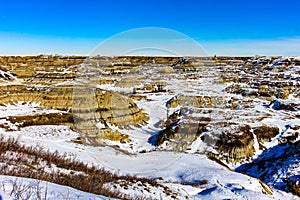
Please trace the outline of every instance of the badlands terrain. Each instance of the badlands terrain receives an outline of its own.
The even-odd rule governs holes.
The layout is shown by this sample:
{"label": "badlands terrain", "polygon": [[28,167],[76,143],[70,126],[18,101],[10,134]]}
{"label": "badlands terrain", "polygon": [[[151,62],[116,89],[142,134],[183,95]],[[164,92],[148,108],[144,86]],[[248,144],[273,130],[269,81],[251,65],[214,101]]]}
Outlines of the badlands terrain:
{"label": "badlands terrain", "polygon": [[0,190],[3,197],[14,199],[106,199],[110,198],[125,199],[300,199],[300,142],[300,57],[124,57],[44,56],[0,56]]}

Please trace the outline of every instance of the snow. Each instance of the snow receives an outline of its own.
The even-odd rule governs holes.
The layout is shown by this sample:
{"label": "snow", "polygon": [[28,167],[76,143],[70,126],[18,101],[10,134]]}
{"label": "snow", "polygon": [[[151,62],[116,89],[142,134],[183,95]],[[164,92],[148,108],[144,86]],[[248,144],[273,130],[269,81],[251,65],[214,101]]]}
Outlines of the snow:
{"label": "snow", "polygon": [[18,103],[14,104],[0,105],[0,118],[5,118],[11,116],[21,116],[33,114],[37,114],[56,113],[62,113],[62,111],[45,109],[39,108],[40,103],[38,102],[25,102],[19,101]]}
{"label": "snow", "polygon": [[[135,101],[137,105],[148,113],[150,118],[147,124],[141,127],[132,127],[125,129],[109,125],[114,130],[118,130],[122,133],[130,136],[131,142],[126,144],[105,140],[108,146],[92,146],[75,143],[71,140],[81,135],[67,126],[55,126],[49,125],[24,127],[19,129],[15,124],[11,124],[6,118],[10,116],[22,116],[36,114],[62,112],[55,110],[50,110],[39,108],[39,103],[26,103],[20,102],[13,105],[0,105],[0,124],[7,124],[15,131],[6,131],[0,128],[0,134],[5,137],[16,137],[20,143],[29,146],[38,146],[53,152],[72,157],[89,164],[122,174],[130,174],[155,179],[161,184],[169,187],[176,192],[178,199],[299,199],[295,196],[274,189],[273,195],[266,194],[262,185],[259,180],[230,170],[208,159],[204,152],[213,151],[212,147],[202,141],[199,136],[191,145],[187,153],[165,151],[164,146],[158,148],[149,143],[148,139],[163,129],[159,125],[167,119],[167,115],[181,108],[166,109],[166,104],[172,97],[183,95],[195,96],[199,95],[220,96],[227,98],[234,97],[239,100],[241,96],[225,93],[223,90],[225,86],[219,83],[214,72],[205,72],[201,81],[180,79],[176,74],[170,75],[166,90],[175,92],[140,94],[147,95],[147,100]],[[269,102],[254,98],[250,108],[246,108],[240,105],[238,112],[226,109],[224,104],[222,108],[216,108],[212,113],[193,113],[188,117],[210,117],[215,120],[233,120],[238,124],[250,124],[258,126],[264,124],[272,126],[276,125],[280,129],[280,133],[272,142],[262,144],[268,148],[278,145],[278,139],[292,132],[286,126],[300,125],[300,118],[289,118],[290,113],[275,110],[263,105],[269,105]],[[22,184],[33,185],[33,189],[38,183],[42,189],[48,188],[48,199],[66,198],[58,195],[68,195],[69,199],[108,199],[105,197],[86,193],[67,187],[35,180],[14,177],[0,176],[0,191],[3,199],[14,199],[9,194],[12,189],[11,180],[17,180]],[[118,184],[107,184],[107,187],[115,187],[126,194],[135,195],[143,194],[152,199],[167,198],[172,198],[162,193],[162,189],[149,186],[140,186],[141,183],[130,184],[126,190]],[[132,94],[134,87],[116,87],[110,84],[97,86],[98,88]],[[292,170],[279,174],[283,176],[290,173],[299,174],[299,166],[294,165]],[[256,136],[254,136],[255,140],[256,158],[264,152],[259,147]],[[211,127],[203,134],[220,134],[215,127]],[[291,97],[286,102],[300,102],[299,98]],[[98,128],[105,128],[105,124],[97,123]],[[242,163],[237,163],[229,166],[233,169]],[[255,121],[258,117],[263,117],[262,121]],[[146,191],[145,187],[149,188],[150,192]],[[299,114],[299,110],[292,114]],[[3,71],[0,75],[4,76]]]}
{"label": "snow", "polygon": [[[187,199],[185,195],[188,195],[188,199],[192,198],[197,199],[218,199],[223,198],[246,199],[272,199],[276,198],[281,199],[294,199],[292,195],[277,191],[272,196],[263,194],[261,185],[258,180],[229,170],[208,159],[205,155],[180,153],[161,151],[154,151],[132,155],[123,153],[110,146],[100,147],[95,147],[71,143],[70,139],[79,135],[75,132],[71,131],[67,126],[39,126],[37,127],[27,127],[22,129],[18,132],[2,132],[2,134],[13,136],[18,138],[19,142],[29,145],[38,145],[53,151],[57,151],[60,153],[68,153],[69,156],[75,157],[84,162],[108,169],[123,174],[128,173],[155,179],[162,178],[159,182],[172,188],[178,193],[179,199]],[[103,199],[102,197],[84,193],[62,186],[56,185],[54,191],[65,191],[69,189],[69,194],[74,197],[78,194],[82,195],[82,199],[94,198]],[[130,194],[140,194],[136,191],[141,191],[137,185],[132,185],[133,190],[125,190],[124,192]],[[155,195],[150,198],[156,198],[159,193],[159,189],[152,188],[151,191],[156,191]],[[199,185],[200,180],[207,180],[208,184]],[[196,184],[196,187],[184,184],[180,183],[185,183]],[[53,193],[57,195],[59,192]]]}
{"label": "snow", "polygon": [[0,70],[0,76],[3,76],[1,77],[7,80],[10,80],[17,81],[17,78],[14,76],[9,72],[8,71],[6,72],[2,70]]}
{"label": "snow", "polygon": [[59,185],[52,183],[39,180],[25,178],[15,177],[0,175],[0,185],[1,183],[0,192],[0,196],[4,200],[27,199],[33,200],[40,199],[55,200],[59,199],[84,200],[105,200],[112,199],[99,195],[97,195],[77,190],[70,187]]}

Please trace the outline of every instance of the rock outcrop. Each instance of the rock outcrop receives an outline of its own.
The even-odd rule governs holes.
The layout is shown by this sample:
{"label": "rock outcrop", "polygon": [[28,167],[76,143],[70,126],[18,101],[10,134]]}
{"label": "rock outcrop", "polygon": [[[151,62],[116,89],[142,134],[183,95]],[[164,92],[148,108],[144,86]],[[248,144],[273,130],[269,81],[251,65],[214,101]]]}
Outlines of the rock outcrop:
{"label": "rock outcrop", "polygon": [[[129,137],[109,128],[108,124],[123,128],[130,125],[137,126],[147,123],[148,117],[144,110],[140,109],[130,97],[126,97],[119,93],[97,89],[90,83],[88,86],[79,84],[77,82],[78,77],[85,77],[85,72],[80,65],[85,61],[85,57],[42,56],[30,56],[26,57],[0,57],[0,64],[2,71],[2,80],[7,81],[0,86],[0,104],[14,104],[20,102],[37,102],[41,108],[60,110],[62,112],[58,114],[47,114],[28,116],[21,116],[9,118],[12,123],[18,123],[22,126],[33,125],[51,124],[56,125],[62,124],[71,126],[75,128],[80,132],[90,136],[95,136],[99,139],[110,139],[125,142],[130,141]],[[111,64],[107,67],[115,67],[120,68],[124,65]],[[102,123],[106,126],[101,129],[97,128],[97,123]],[[126,65],[126,69],[132,68],[130,61]],[[102,65],[106,59],[101,57]],[[94,67],[94,72],[97,72],[97,67]],[[102,81],[97,79],[98,83],[95,83],[95,85]],[[74,118],[75,123],[71,123]]]}
{"label": "rock outcrop", "polygon": [[224,132],[220,135],[218,141],[217,139],[216,145],[218,152],[222,152],[223,153],[218,155],[222,158],[222,159],[227,161],[228,163],[233,162],[238,162],[245,161],[251,159],[255,152],[254,145],[254,140],[252,132],[251,134],[251,130],[250,126],[244,126],[238,127],[235,131],[233,128],[232,132]]}
{"label": "rock outcrop", "polygon": [[273,138],[277,135],[279,134],[279,128],[277,127],[271,127],[264,125],[263,126],[257,127],[254,129],[254,134],[257,136],[258,142],[262,143],[265,142],[270,142],[272,138]]}
{"label": "rock outcrop", "polygon": [[222,72],[222,81],[227,84],[230,83],[230,85],[226,88],[226,92],[237,94],[240,94],[247,97],[265,99],[270,101],[275,98],[282,99],[288,99],[289,95],[297,97],[298,93],[300,78],[298,74],[300,73],[299,68],[300,59],[296,57],[287,58],[275,57],[255,57],[247,60],[243,63],[239,65],[234,65],[227,69]]}
{"label": "rock outcrop", "polygon": [[183,112],[185,112],[188,110],[181,109],[181,111],[175,112],[171,114],[163,126],[163,130],[156,135],[155,138],[154,144],[159,146],[163,144],[167,146],[167,148],[176,151],[182,151],[184,152],[190,149],[190,145],[198,138],[205,129],[205,125],[206,126],[210,120],[210,118],[186,118],[188,119],[183,118]]}
{"label": "rock outcrop", "polygon": [[181,96],[176,96],[170,99],[167,103],[167,107],[170,108],[175,108],[179,106],[191,106],[199,108],[204,108],[221,107],[227,104],[225,97],[221,96],[210,96],[206,95],[196,96],[187,96],[179,95]]}

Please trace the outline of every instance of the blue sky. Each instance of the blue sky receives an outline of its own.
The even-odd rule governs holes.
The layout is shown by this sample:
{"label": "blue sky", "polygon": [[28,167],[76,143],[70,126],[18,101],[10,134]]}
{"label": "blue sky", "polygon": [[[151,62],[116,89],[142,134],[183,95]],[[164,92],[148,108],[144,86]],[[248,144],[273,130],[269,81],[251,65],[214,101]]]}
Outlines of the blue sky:
{"label": "blue sky", "polygon": [[[267,0],[254,0],[250,1],[236,0],[208,0],[204,1],[178,0],[169,1],[157,0],[140,1],[132,0],[115,1],[105,0],[43,0],[1,0],[0,5],[0,54],[5,55],[48,54],[82,54],[86,55],[101,42],[110,37],[121,32],[140,27],[160,27],[174,30],[185,34],[199,43],[209,55],[300,55],[300,1],[296,0],[275,1]],[[133,43],[136,38],[131,38]]]}

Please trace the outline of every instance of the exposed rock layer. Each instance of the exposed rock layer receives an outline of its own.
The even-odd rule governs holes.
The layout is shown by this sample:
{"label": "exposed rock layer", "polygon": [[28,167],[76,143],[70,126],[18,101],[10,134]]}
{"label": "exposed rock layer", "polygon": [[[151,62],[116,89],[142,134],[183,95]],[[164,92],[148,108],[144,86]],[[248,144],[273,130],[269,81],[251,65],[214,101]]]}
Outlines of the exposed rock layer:
{"label": "exposed rock layer", "polygon": [[[10,81],[0,86],[0,104],[12,104],[20,102],[38,102],[41,108],[54,109],[69,112],[67,119],[65,114],[61,114],[61,119],[53,114],[38,115],[26,117],[11,118],[11,122],[17,122],[24,125],[53,124],[64,124],[73,126],[70,122],[70,116],[75,119],[75,126],[79,132],[91,135],[97,135],[98,138],[107,138],[115,140],[117,138],[123,141],[129,141],[128,136],[121,137],[121,134],[111,130],[106,124],[109,124],[121,127],[125,127],[131,125],[141,125],[147,122],[148,118],[147,114],[135,104],[133,100],[116,92],[106,91],[95,89],[93,85],[76,84],[76,80],[83,75],[82,72],[85,72],[79,64],[82,64],[86,58],[81,57],[43,56],[39,56],[35,57],[30,56],[26,57],[0,57],[0,65],[3,72],[3,80]],[[97,122],[105,124],[105,128],[99,130],[96,126]],[[129,64],[127,68],[132,67]]]}

